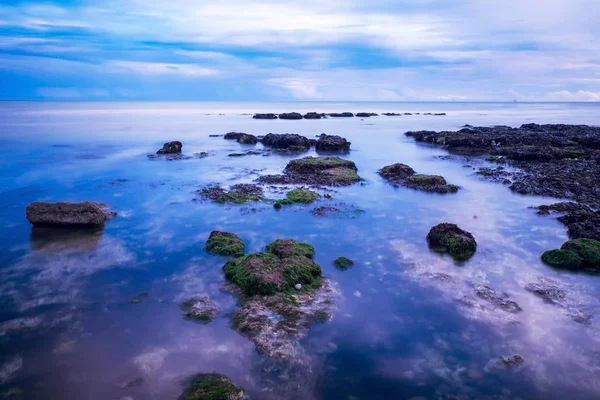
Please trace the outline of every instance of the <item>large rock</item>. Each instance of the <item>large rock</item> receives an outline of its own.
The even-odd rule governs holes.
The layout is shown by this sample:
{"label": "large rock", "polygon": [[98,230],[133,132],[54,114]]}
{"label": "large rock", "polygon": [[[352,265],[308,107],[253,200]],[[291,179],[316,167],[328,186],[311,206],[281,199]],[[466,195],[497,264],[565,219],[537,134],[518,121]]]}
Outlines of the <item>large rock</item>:
{"label": "large rock", "polygon": [[350,112],[344,112],[340,113],[329,113],[328,115],[329,117],[342,118],[354,117],[354,114]]}
{"label": "large rock", "polygon": [[234,256],[239,257],[244,255],[245,249],[244,243],[238,235],[228,232],[212,231],[206,244],[206,250],[212,253],[224,256]]}
{"label": "large rock", "polygon": [[562,245],[560,249],[551,250],[544,253],[541,258],[547,264],[559,268],[572,270],[591,269],[597,270],[600,269],[600,241],[589,239],[581,238],[568,241]]}
{"label": "large rock", "polygon": [[237,140],[241,137],[248,134],[241,132],[229,132],[224,135],[224,139],[227,140]]}
{"label": "large rock", "polygon": [[322,134],[319,138],[316,143],[315,148],[317,152],[332,152],[345,153],[349,151],[351,143],[346,140],[346,139],[336,135],[328,135]]}
{"label": "large rock", "polygon": [[435,175],[416,174],[412,168],[405,164],[397,163],[383,168],[379,171],[379,175],[394,185],[407,187],[412,189],[421,190],[427,192],[433,192],[443,194],[450,193],[454,193],[458,191],[459,187],[455,185],[448,184],[443,176]]}
{"label": "large rock", "polygon": [[292,113],[285,113],[279,114],[279,119],[290,120],[298,120],[303,119],[303,117],[300,113],[294,112],[290,112]]}
{"label": "large rock", "polygon": [[307,157],[290,161],[284,170],[284,175],[270,175],[259,177],[260,182],[274,184],[303,184],[316,185],[339,186],[347,186],[362,180],[357,173],[357,169],[354,162],[336,157]]}
{"label": "large rock", "polygon": [[26,217],[29,222],[36,227],[52,226],[75,227],[85,227],[102,225],[109,219],[117,214],[109,210],[107,204],[86,201],[81,203],[61,202],[54,203],[44,202],[35,202],[26,207]]}
{"label": "large rock", "polygon": [[257,144],[258,140],[256,136],[249,134],[245,134],[237,138],[237,142],[241,144],[247,144],[252,145]]}
{"label": "large rock", "polygon": [[325,114],[322,114],[314,112],[310,112],[304,115],[304,119],[320,119],[325,117]]}
{"label": "large rock", "polygon": [[258,113],[260,114],[255,114],[253,117],[253,119],[276,119],[278,118],[276,114],[270,113],[262,114]]}
{"label": "large rock", "polygon": [[179,396],[178,400],[245,400],[247,397],[243,389],[233,384],[230,378],[224,375],[216,373],[205,373],[198,374],[188,379],[186,390]]}
{"label": "large rock", "polygon": [[168,142],[163,145],[163,148],[157,151],[157,154],[161,155],[166,154],[180,154],[182,151],[182,143],[179,141],[171,141],[173,142]]}
{"label": "large rock", "polygon": [[295,152],[300,152],[309,150],[311,146],[311,143],[309,139],[303,136],[296,134],[279,134],[269,133],[263,137],[262,142],[264,146],[272,147],[274,149],[278,151]]}
{"label": "large rock", "polygon": [[427,240],[430,247],[436,251],[447,253],[459,260],[467,260],[476,252],[477,244],[472,234],[459,228],[457,225],[448,223],[443,223],[435,226],[431,229],[427,236]]}
{"label": "large rock", "polygon": [[356,114],[356,117],[365,118],[371,117],[374,116],[378,116],[378,114],[377,113],[373,113],[361,112]]}

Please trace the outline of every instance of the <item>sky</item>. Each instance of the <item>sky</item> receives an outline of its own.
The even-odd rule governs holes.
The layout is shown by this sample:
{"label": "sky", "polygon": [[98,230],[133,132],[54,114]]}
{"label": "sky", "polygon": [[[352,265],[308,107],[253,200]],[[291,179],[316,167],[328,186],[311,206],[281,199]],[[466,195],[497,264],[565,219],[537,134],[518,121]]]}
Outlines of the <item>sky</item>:
{"label": "sky", "polygon": [[46,1],[0,0],[0,100],[9,100],[310,101],[600,101],[600,0],[264,0],[62,0]]}

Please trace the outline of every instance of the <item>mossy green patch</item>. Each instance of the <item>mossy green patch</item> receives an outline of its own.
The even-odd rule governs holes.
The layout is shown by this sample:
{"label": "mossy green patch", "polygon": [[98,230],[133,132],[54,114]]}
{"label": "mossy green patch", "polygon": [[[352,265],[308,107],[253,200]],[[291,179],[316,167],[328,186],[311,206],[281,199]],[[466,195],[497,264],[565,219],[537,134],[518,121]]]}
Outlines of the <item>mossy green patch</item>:
{"label": "mossy green patch", "polygon": [[303,189],[293,189],[287,193],[286,198],[279,200],[275,202],[274,207],[277,209],[281,208],[282,205],[287,205],[297,203],[306,204],[314,202],[319,196],[318,194],[312,191]]}
{"label": "mossy green patch", "polygon": [[449,254],[458,260],[467,260],[476,252],[477,244],[472,234],[459,228],[459,227],[454,224],[442,223],[432,228],[427,236],[427,240],[430,246],[436,251],[445,252]]}
{"label": "mossy green patch", "polygon": [[303,256],[313,260],[315,254],[315,250],[313,246],[307,243],[299,242],[295,240],[291,239],[279,239],[275,241],[270,243],[266,247],[266,251],[275,255],[281,258],[285,258],[295,256]]}
{"label": "mossy green patch", "polygon": [[244,391],[240,388],[233,384],[229,378],[223,375],[214,373],[208,374],[199,374],[192,377],[187,381],[187,388],[177,400],[242,400],[246,398]]}
{"label": "mossy green patch", "polygon": [[582,268],[583,260],[576,252],[569,250],[562,250],[556,249],[545,252],[541,257],[542,261],[549,265],[559,268],[575,270]]}
{"label": "mossy green patch", "polygon": [[600,241],[589,239],[582,238],[580,239],[570,240],[562,245],[561,250],[566,250],[571,251],[577,253],[581,257],[582,261],[582,265],[585,267],[600,268]]}
{"label": "mossy green patch", "polygon": [[245,246],[242,240],[236,235],[232,233],[216,231],[212,231],[206,244],[207,250],[213,253],[224,256],[234,256],[239,257],[244,255],[245,250]]}
{"label": "mossy green patch", "polygon": [[349,268],[354,265],[353,261],[345,257],[340,257],[335,260],[334,259],[334,264],[337,268],[341,270],[345,270]]}

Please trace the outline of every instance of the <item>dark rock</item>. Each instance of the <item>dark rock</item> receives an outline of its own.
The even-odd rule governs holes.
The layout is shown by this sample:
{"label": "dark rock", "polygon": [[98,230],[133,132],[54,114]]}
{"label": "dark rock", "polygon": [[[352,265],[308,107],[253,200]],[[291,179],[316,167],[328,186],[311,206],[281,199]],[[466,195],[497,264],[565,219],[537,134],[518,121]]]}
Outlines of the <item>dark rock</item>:
{"label": "dark rock", "polygon": [[600,211],[594,211],[589,207],[582,204],[571,202],[563,202],[550,205],[544,205],[537,207],[539,215],[547,215],[551,213],[557,213],[561,215],[557,219],[568,227],[568,234],[571,239],[587,238],[588,239],[600,240]]}
{"label": "dark rock", "polygon": [[303,117],[300,113],[294,112],[290,112],[292,113],[285,113],[279,114],[279,119],[292,120],[299,120],[303,118]]}
{"label": "dark rock", "polygon": [[215,254],[226,256],[234,256],[239,257],[244,255],[245,249],[244,243],[239,236],[228,232],[212,231],[206,244],[206,250]]}
{"label": "dark rock", "polygon": [[540,281],[536,283],[530,283],[525,285],[525,289],[530,292],[543,299],[545,302],[554,304],[562,302],[566,297],[565,291],[554,285],[545,281]]}
{"label": "dark rock", "polygon": [[228,191],[218,186],[210,186],[200,190],[197,192],[202,198],[214,201],[218,203],[232,203],[239,204],[247,202],[260,201],[263,199],[263,190],[260,186],[251,184],[236,184],[231,187],[229,191]]}
{"label": "dark rock", "polygon": [[377,113],[373,113],[361,112],[356,114],[356,117],[365,118],[371,117],[374,116],[378,116],[378,114]]}
{"label": "dark rock", "polygon": [[394,185],[406,187],[413,189],[443,194],[450,193],[454,193],[458,191],[459,187],[455,185],[447,184],[446,180],[441,176],[435,175],[430,175],[416,174],[412,168],[404,164],[398,163],[383,168],[379,171],[379,175]]}
{"label": "dark rock", "polygon": [[502,366],[508,368],[514,368],[522,366],[524,363],[524,358],[519,355],[513,355],[515,356],[508,357],[504,357],[504,356],[500,357],[499,361],[497,362]]}
{"label": "dark rock", "polygon": [[384,113],[381,115],[388,116],[402,116],[402,114],[400,113]]}
{"label": "dark rock", "polygon": [[194,153],[194,156],[198,158],[205,158],[209,156],[209,153],[207,152],[196,152],[198,153]]}
{"label": "dark rock", "polygon": [[476,294],[483,299],[487,301],[497,307],[507,312],[512,313],[516,313],[522,311],[521,307],[515,302],[511,300],[508,300],[508,296],[503,293],[499,293],[493,289],[483,285],[476,288]]}
{"label": "dark rock", "polygon": [[247,155],[247,153],[232,153],[228,154],[228,157],[242,157]]}
{"label": "dark rock", "polygon": [[304,115],[304,119],[320,119],[325,117],[325,114],[313,112],[310,112]]}
{"label": "dark rock", "polygon": [[26,217],[29,222],[36,227],[51,226],[76,227],[81,227],[102,225],[109,219],[117,214],[109,210],[106,204],[85,201],[80,203],[60,202],[55,203],[41,202],[36,202],[27,206],[26,211]]}
{"label": "dark rock", "polygon": [[139,304],[146,300],[149,296],[150,295],[146,292],[143,292],[130,299],[128,303],[131,304]]}
{"label": "dark rock", "polygon": [[345,112],[341,113],[329,113],[328,116],[331,117],[337,117],[335,118],[344,117],[354,117],[354,114],[350,112]]}
{"label": "dark rock", "polygon": [[259,181],[264,183],[279,184],[303,184],[333,186],[346,186],[360,181],[361,179],[357,173],[356,165],[352,161],[346,160],[336,157],[307,157],[290,161],[286,167],[283,175],[269,175],[260,177]]}
{"label": "dark rock", "polygon": [[234,385],[230,379],[224,375],[215,373],[197,374],[186,381],[187,389],[178,398],[178,400],[245,400],[247,397],[244,390]]}
{"label": "dark rock", "polygon": [[248,144],[252,145],[257,144],[258,140],[256,136],[248,134],[243,134],[237,138],[237,142],[241,144]]}
{"label": "dark rock", "polygon": [[246,133],[240,132],[229,132],[224,135],[224,139],[227,140],[236,140],[236,141],[243,136],[247,135]]}
{"label": "dark rock", "polygon": [[435,113],[432,115],[437,116],[445,116],[448,114],[444,113]]}
{"label": "dark rock", "polygon": [[211,134],[208,136],[212,138],[221,137],[225,135],[215,134]]}
{"label": "dark rock", "polygon": [[333,261],[336,268],[340,269],[341,270],[346,270],[350,268],[350,267],[354,265],[353,261],[345,257],[340,257]]}
{"label": "dark rock", "polygon": [[349,151],[351,143],[346,140],[346,139],[336,135],[321,135],[317,141],[315,147],[317,152],[340,152],[345,153]]}
{"label": "dark rock", "polygon": [[309,139],[303,136],[296,134],[278,134],[268,133],[262,140],[262,144],[265,146],[271,147],[277,151],[296,152],[302,152],[307,151],[311,148],[311,143]]}
{"label": "dark rock", "polygon": [[208,297],[198,297],[185,301],[179,306],[184,313],[184,317],[187,319],[203,323],[207,323],[217,316],[220,311],[219,307]]}
{"label": "dark rock", "polygon": [[182,149],[182,143],[179,141],[171,141],[173,142],[168,142],[163,145],[163,148],[157,151],[157,154],[161,155],[166,154],[177,154],[181,153]]}
{"label": "dark rock", "polygon": [[442,223],[432,228],[427,236],[427,240],[430,247],[436,251],[447,253],[459,260],[467,260],[476,252],[477,244],[472,234],[459,228],[456,224]]}
{"label": "dark rock", "polygon": [[272,113],[262,114],[258,113],[260,114],[254,114],[253,119],[276,119],[278,118],[277,115]]}

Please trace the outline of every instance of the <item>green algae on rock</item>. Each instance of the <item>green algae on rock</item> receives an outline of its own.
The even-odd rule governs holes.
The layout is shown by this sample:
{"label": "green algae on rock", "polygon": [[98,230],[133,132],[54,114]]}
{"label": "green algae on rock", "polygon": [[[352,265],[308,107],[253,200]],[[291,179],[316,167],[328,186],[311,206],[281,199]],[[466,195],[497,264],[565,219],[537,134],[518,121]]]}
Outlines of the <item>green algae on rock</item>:
{"label": "green algae on rock", "polygon": [[318,194],[312,191],[304,189],[293,189],[287,193],[286,198],[275,201],[274,207],[277,209],[281,208],[283,205],[287,205],[297,203],[302,204],[306,204],[314,202],[315,200],[319,198]]}
{"label": "green algae on rock", "polygon": [[224,256],[232,256],[239,257],[244,255],[245,251],[245,246],[240,237],[232,233],[226,232],[212,231],[206,244],[206,250],[213,253]]}
{"label": "green algae on rock", "polygon": [[442,223],[432,228],[427,236],[427,240],[431,248],[440,252],[444,252],[449,254],[458,260],[467,260],[476,252],[477,244],[472,234],[459,228],[457,225],[448,223]]}
{"label": "green algae on rock", "polygon": [[547,251],[541,255],[542,261],[551,266],[558,268],[577,270],[582,268],[583,261],[581,257],[576,253],[570,250],[562,250],[556,249],[554,250]]}
{"label": "green algae on rock", "polygon": [[574,252],[578,254],[582,259],[582,265],[585,267],[600,268],[600,241],[595,240],[591,239],[575,239],[566,242],[562,245],[561,250],[569,250]]}
{"label": "green algae on rock", "polygon": [[412,189],[421,190],[427,192],[433,192],[442,194],[458,192],[459,188],[457,185],[448,184],[443,176],[433,175],[417,174],[412,168],[405,164],[397,163],[383,168],[379,171],[379,175],[394,185],[407,187]]}
{"label": "green algae on rock", "polygon": [[285,239],[279,239],[267,245],[266,248],[267,252],[275,255],[280,258],[287,258],[295,256],[303,256],[313,260],[315,253],[314,247],[310,244],[299,242],[295,240],[291,239],[283,240]]}
{"label": "green algae on rock", "polygon": [[278,184],[304,184],[315,185],[338,186],[346,186],[362,181],[357,172],[357,168],[354,162],[336,157],[306,157],[301,159],[297,159],[290,161],[284,170],[282,175],[268,175],[260,177],[259,181],[263,183]]}
{"label": "green algae on rock", "polygon": [[345,257],[339,257],[333,262],[336,267],[337,268],[341,270],[346,270],[355,264],[354,263],[353,261]]}
{"label": "green algae on rock", "polygon": [[180,307],[183,312],[184,310],[184,317],[187,319],[203,323],[208,323],[215,317],[216,317],[220,310],[216,304],[208,297],[196,297],[181,303]]}
{"label": "green algae on rock", "polygon": [[229,192],[218,186],[210,186],[202,189],[197,192],[203,199],[207,199],[219,203],[227,203],[242,204],[248,202],[254,202],[263,200],[263,190],[260,186],[252,184],[238,184],[231,186]]}
{"label": "green algae on rock", "polygon": [[247,397],[243,389],[233,384],[230,378],[224,375],[216,373],[205,373],[194,375],[186,381],[187,387],[183,394],[179,396],[178,400],[245,400]]}

